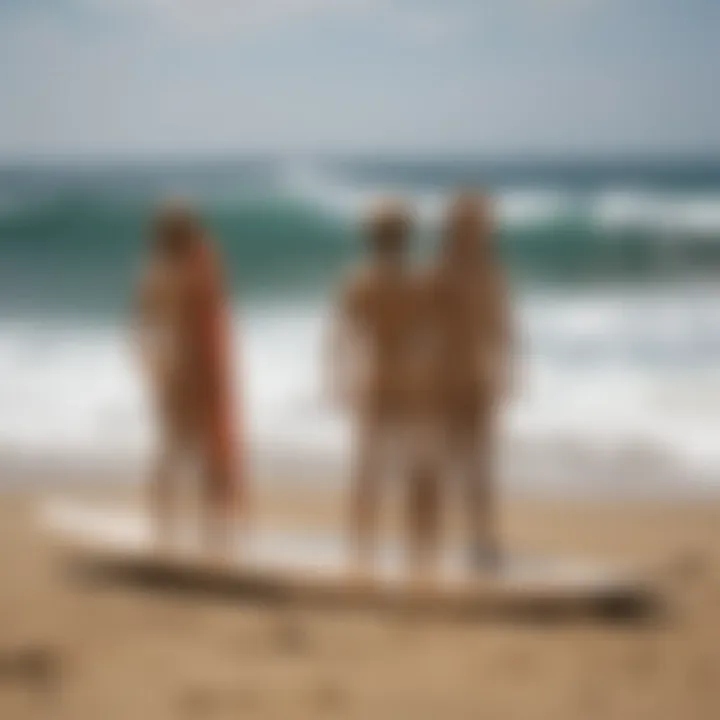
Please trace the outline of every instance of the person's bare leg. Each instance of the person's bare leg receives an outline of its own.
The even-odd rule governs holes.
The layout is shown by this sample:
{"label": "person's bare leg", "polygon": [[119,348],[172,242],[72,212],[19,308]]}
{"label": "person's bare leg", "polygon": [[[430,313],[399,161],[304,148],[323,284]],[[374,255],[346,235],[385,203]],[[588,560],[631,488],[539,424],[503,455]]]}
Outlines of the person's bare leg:
{"label": "person's bare leg", "polygon": [[230,468],[225,471],[224,484],[226,491],[227,520],[229,540],[232,548],[244,552],[248,545],[250,538],[250,498],[245,480],[247,476],[234,457]]}
{"label": "person's bare leg", "polygon": [[233,479],[229,468],[223,463],[214,458],[209,458],[206,463],[203,481],[204,496],[203,519],[203,539],[205,548],[208,553],[218,558],[227,559],[233,550],[235,521],[236,517],[233,487]]}
{"label": "person's bare leg", "polygon": [[441,504],[439,486],[439,476],[436,468],[428,464],[422,464],[414,472],[414,477],[410,478],[408,490],[408,516],[409,560],[412,573],[424,575],[436,566],[439,553]]}
{"label": "person's bare leg", "polygon": [[174,528],[177,500],[177,476],[178,454],[172,443],[166,441],[161,448],[155,460],[150,485],[150,495],[149,502],[154,525],[154,541],[161,548],[165,548],[171,543]]}
{"label": "person's bare leg", "polygon": [[471,432],[469,428],[464,439],[464,469],[466,473],[468,524],[471,558],[474,565],[480,568],[496,569],[499,559],[499,545],[497,525],[497,514],[495,498],[494,476],[495,440],[490,419],[483,418]]}
{"label": "person's bare leg", "polygon": [[377,541],[380,492],[378,473],[378,463],[377,430],[374,426],[363,428],[358,439],[351,491],[349,521],[352,559],[355,571],[364,574],[371,569],[375,554]]}
{"label": "person's bare leg", "polygon": [[408,539],[409,560],[412,572],[423,575],[436,568],[440,548],[441,522],[441,493],[440,484],[442,480],[439,465],[439,437],[436,429],[427,424],[420,432],[416,432],[412,438],[411,453],[411,461],[407,503]]}

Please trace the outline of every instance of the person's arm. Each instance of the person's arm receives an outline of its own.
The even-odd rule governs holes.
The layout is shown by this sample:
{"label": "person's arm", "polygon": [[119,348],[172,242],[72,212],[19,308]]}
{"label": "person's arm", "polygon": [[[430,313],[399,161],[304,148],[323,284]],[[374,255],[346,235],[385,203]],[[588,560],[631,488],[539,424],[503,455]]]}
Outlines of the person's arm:
{"label": "person's arm", "polygon": [[156,303],[152,277],[150,272],[145,272],[138,281],[132,302],[130,336],[133,350],[143,369],[146,373],[154,375],[157,370],[157,361],[154,346],[153,336],[155,329],[155,307]]}
{"label": "person's arm", "polygon": [[494,344],[498,367],[499,398],[504,401],[508,400],[513,392],[515,384],[515,334],[509,295],[509,290],[504,276],[498,271],[496,282],[494,302]]}
{"label": "person's arm", "polygon": [[326,341],[324,383],[326,395],[332,404],[345,408],[351,403],[354,392],[352,367],[356,352],[355,303],[355,290],[352,283],[346,283],[342,288],[334,307]]}

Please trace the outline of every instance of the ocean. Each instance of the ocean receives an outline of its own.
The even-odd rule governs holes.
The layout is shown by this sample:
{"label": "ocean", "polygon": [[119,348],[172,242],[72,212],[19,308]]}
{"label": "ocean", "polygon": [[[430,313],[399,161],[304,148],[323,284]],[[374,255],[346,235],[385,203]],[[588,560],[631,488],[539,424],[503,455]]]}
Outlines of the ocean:
{"label": "ocean", "polygon": [[436,249],[438,224],[450,195],[459,187],[482,187],[495,198],[498,247],[512,284],[514,316],[518,332],[518,388],[503,418],[503,478],[532,488],[628,490],[680,483],[689,491],[719,485],[720,457],[720,239],[720,161],[693,159],[610,160],[357,158],[295,156],[163,161],[32,164],[0,167],[0,451],[34,457],[146,459],[152,445],[152,426],[130,350],[127,325],[131,294],[154,206],[165,197],[181,195],[196,203],[221,246],[233,286],[238,367],[249,446],[255,459],[284,457],[295,466],[342,462],[349,453],[348,425],[326,404],[322,389],[322,340],[334,290],[349,266],[362,256],[361,218],[369,203],[387,193],[406,198],[418,210],[417,263],[428,262]]}

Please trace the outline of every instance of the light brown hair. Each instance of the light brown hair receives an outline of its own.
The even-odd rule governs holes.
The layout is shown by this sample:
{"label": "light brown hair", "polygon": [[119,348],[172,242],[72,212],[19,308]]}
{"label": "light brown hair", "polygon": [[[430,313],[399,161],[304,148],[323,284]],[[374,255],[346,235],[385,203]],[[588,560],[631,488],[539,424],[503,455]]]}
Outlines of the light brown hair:
{"label": "light brown hair", "polygon": [[413,218],[408,208],[400,201],[385,201],[371,212],[366,222],[366,228],[370,245],[374,252],[382,254],[400,254],[405,251],[413,224]]}
{"label": "light brown hair", "polygon": [[156,212],[152,223],[153,245],[154,251],[161,255],[177,257],[186,253],[197,239],[204,233],[199,217],[189,204],[181,201],[171,201],[164,203]]}

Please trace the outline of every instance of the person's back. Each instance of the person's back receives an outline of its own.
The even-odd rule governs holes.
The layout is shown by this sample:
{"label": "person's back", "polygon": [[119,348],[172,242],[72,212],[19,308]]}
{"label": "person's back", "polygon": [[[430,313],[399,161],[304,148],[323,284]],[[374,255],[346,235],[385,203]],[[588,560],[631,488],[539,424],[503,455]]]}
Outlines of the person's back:
{"label": "person's back", "polygon": [[355,447],[350,516],[351,532],[360,565],[365,568],[371,559],[377,532],[377,518],[388,454],[401,461],[394,466],[407,476],[412,471],[408,465],[411,428],[415,419],[416,387],[414,379],[419,322],[416,281],[409,265],[406,250],[409,227],[408,218],[403,210],[391,206],[373,216],[368,235],[371,255],[368,265],[355,274],[343,287],[339,301],[332,351],[331,373],[336,382],[335,390],[349,408],[355,424]]}
{"label": "person's back", "polygon": [[441,256],[422,283],[431,361],[428,384],[430,415],[439,431],[445,459],[436,472],[445,473],[453,466],[462,472],[471,551],[478,562],[494,558],[497,551],[493,460],[496,449],[496,422],[499,405],[508,387],[510,330],[503,278],[489,247],[491,230],[489,204],[482,198],[463,196],[451,207]]}
{"label": "person's back", "polygon": [[368,421],[400,421],[411,410],[412,392],[410,367],[414,356],[414,341],[417,330],[417,308],[414,279],[406,269],[376,267],[364,269],[348,283],[345,299],[346,312],[355,329],[360,366],[358,410]]}
{"label": "person's back", "polygon": [[205,506],[203,516],[206,539],[214,545],[227,540],[235,509],[236,477],[233,415],[231,411],[232,395],[231,391],[226,301],[215,261],[207,240],[194,217],[185,208],[169,208],[158,217],[152,255],[139,289],[136,322],[139,343],[148,377],[159,433],[159,450],[153,483],[153,503],[162,540],[167,538],[175,513],[178,473],[186,459],[199,464]]}
{"label": "person's back", "polygon": [[143,274],[138,301],[138,318],[142,333],[141,347],[152,400],[166,440],[175,444],[181,444],[189,441],[197,420],[200,389],[198,385],[195,333],[192,320],[195,306],[195,285],[191,263],[184,248],[166,246],[159,242]]}
{"label": "person's back", "polygon": [[494,365],[503,342],[502,317],[504,313],[503,288],[500,280],[492,271],[469,264],[455,268],[439,267],[429,273],[427,279],[428,311],[432,337],[433,377],[437,402],[442,403],[443,412],[459,412],[468,405],[488,402],[499,390]]}

